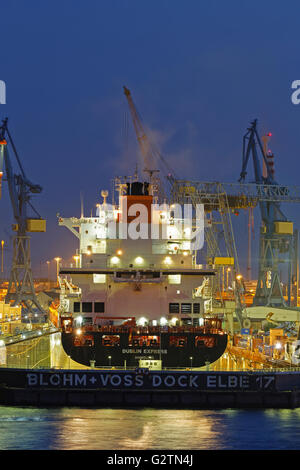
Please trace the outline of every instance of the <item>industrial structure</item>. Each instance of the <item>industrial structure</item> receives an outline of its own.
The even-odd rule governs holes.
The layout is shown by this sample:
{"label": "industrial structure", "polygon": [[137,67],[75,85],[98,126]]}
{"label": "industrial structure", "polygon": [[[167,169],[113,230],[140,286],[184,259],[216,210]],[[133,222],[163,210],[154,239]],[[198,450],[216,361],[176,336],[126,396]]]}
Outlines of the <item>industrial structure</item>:
{"label": "industrial structure", "polygon": [[[253,306],[267,306],[282,307],[291,306],[291,288],[292,280],[296,287],[296,297],[297,299],[298,273],[298,231],[293,229],[293,223],[286,218],[281,209],[280,202],[259,200],[259,204],[262,223],[260,237],[258,282],[255,296],[253,302]],[[257,130],[257,121],[254,120],[244,137],[243,148],[243,161],[242,170],[240,176],[240,181],[244,182],[247,172],[247,168],[251,155],[253,163],[256,184],[264,185],[267,191],[269,186],[277,186],[278,184],[274,178],[274,168],[266,150],[262,145]],[[280,275],[280,269],[282,269],[282,265],[286,265],[288,272],[287,280],[288,288],[288,295],[287,304],[283,296]],[[262,171],[259,156],[260,151],[264,167]]]}
{"label": "industrial structure", "polygon": [[[248,232],[248,254],[247,273],[251,273],[251,233],[253,222],[253,209],[258,206],[261,214],[261,224],[259,248],[259,260],[258,279],[252,307],[269,307],[281,309],[278,317],[295,319],[300,314],[297,310],[298,286],[298,231],[293,229],[293,223],[286,218],[281,209],[281,203],[300,203],[300,188],[281,185],[275,180],[274,156],[266,147],[271,134],[262,137],[263,145],[257,132],[257,120],[253,121],[243,140],[243,158],[241,175],[238,183],[186,181],[178,179],[166,161],[150,140],[143,126],[141,118],[134,104],[130,91],[124,86],[124,91],[128,102],[139,146],[145,162],[145,169],[152,178],[154,171],[149,172],[148,168],[156,162],[156,173],[159,161],[168,169],[165,177],[171,184],[169,194],[163,194],[164,198],[171,204],[175,202],[181,205],[191,203],[195,207],[199,204],[204,204],[205,221],[206,262],[216,270],[216,276],[210,280],[215,307],[219,308],[221,303],[225,314],[229,316],[234,311],[240,327],[250,327],[251,323],[246,307],[244,295],[245,288],[242,279],[231,218],[231,214],[243,209],[249,211]],[[229,274],[232,279],[234,306],[231,299],[224,299],[224,277]],[[249,183],[245,182],[249,161],[252,156],[255,180]],[[286,272],[287,280],[287,298],[283,296],[281,273]],[[162,179],[157,173],[156,178],[160,187],[164,187]]]}
{"label": "industrial structure", "polygon": [[[27,177],[7,125],[7,117],[2,123],[0,130],[0,167],[1,175],[5,167],[6,177],[15,223],[12,228],[16,233],[13,239],[13,257],[9,283],[7,292],[6,301],[12,301],[13,305],[22,305],[26,307],[29,317],[33,315],[45,318],[46,313],[38,301],[34,288],[31,264],[30,243],[30,238],[28,233],[35,232],[45,232],[46,228],[46,222],[37,212],[32,205],[31,200],[33,195],[38,194],[42,191],[42,187],[37,184],[33,184]],[[19,173],[14,172],[11,160],[9,155],[8,144],[10,144],[18,164],[19,169]],[[29,215],[30,210],[34,212],[35,218]]]}
{"label": "industrial structure", "polygon": [[[129,356],[124,360],[130,362],[133,352],[145,342],[152,355],[143,360],[161,362],[162,350],[168,350],[170,346],[184,348],[183,328],[196,327],[197,337],[186,336],[188,342],[203,341],[206,348],[211,346],[201,323],[205,319],[224,321],[223,326],[230,339],[226,354],[235,359],[241,354],[252,364],[270,363],[275,356],[282,362],[284,357],[290,357],[291,364],[300,364],[300,338],[298,331],[300,316],[298,305],[298,232],[282,211],[282,203],[300,203],[300,188],[283,185],[275,179],[274,156],[268,149],[269,134],[259,137],[256,120],[252,121],[243,139],[242,166],[239,182],[229,182],[180,180],[155,145],[144,125],[128,88],[123,88],[128,104],[142,159],[142,166],[130,177],[118,177],[113,179],[112,206],[107,202],[108,191],[100,191],[104,201],[97,205],[96,216],[85,217],[82,209],[80,218],[59,218],[59,224],[69,229],[80,242],[74,258],[76,265],[56,267],[61,303],[50,306],[50,319],[58,327],[32,333],[33,338],[57,332],[63,326],[65,351],[71,356],[75,347],[77,362],[81,348],[86,348],[83,364],[89,365],[94,353],[101,357],[107,346],[123,348]],[[46,223],[31,205],[31,198],[42,191],[41,186],[31,183],[26,176],[5,119],[0,128],[0,195],[3,178],[7,180],[15,222],[14,227],[13,261],[6,299],[16,307],[22,305],[27,312],[45,316],[45,312],[35,293],[32,275],[28,232],[45,232]],[[110,235],[113,224],[120,222],[125,199],[129,206],[144,200],[148,209],[150,204],[166,204],[167,210],[156,214],[161,226],[163,218],[168,230],[168,241],[140,244]],[[197,253],[188,243],[184,232],[174,233],[174,216],[171,209],[173,204],[192,205],[195,217],[198,205],[203,205],[205,240],[204,249]],[[247,280],[254,294],[249,295],[248,285],[241,272],[231,214],[237,214],[242,210],[248,211],[248,237]],[[253,214],[256,207],[260,210],[261,224],[259,237],[258,272],[257,282],[251,276],[251,233],[253,229]],[[165,343],[156,334],[161,326],[173,334]],[[14,173],[8,150],[10,144],[19,166],[18,174]],[[194,343],[181,363],[188,364],[195,359]],[[246,179],[252,162],[255,177],[248,183]],[[11,344],[23,342],[25,337],[16,334]],[[134,338],[129,334],[136,320],[137,331]],[[117,358],[111,355],[106,357],[109,366]],[[287,289],[283,292],[283,272],[286,277]],[[261,337],[262,330],[266,324],[269,329],[265,336]],[[218,354],[225,347],[223,343],[215,349]],[[276,350],[279,337],[282,345],[282,351]],[[85,333],[79,339],[76,332],[84,329]],[[145,328],[144,335],[140,339],[140,328]],[[117,359],[121,365],[125,353]],[[35,216],[28,215],[30,210],[34,210]],[[198,223],[194,217],[192,229]],[[221,341],[216,337],[215,347]],[[137,257],[137,249],[142,249]]]}

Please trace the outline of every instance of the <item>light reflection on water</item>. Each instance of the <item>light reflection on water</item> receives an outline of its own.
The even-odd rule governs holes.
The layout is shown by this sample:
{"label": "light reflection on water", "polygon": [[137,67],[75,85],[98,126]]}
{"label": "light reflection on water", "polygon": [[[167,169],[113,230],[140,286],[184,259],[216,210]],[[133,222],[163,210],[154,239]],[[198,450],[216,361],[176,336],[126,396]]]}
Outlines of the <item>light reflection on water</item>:
{"label": "light reflection on water", "polygon": [[38,449],[42,450],[55,449],[93,449],[112,450],[177,449],[197,450],[206,449],[300,449],[300,409],[294,410],[167,410],[145,409],[138,410],[110,409],[85,409],[73,408],[49,409],[6,407],[0,407],[0,449]]}

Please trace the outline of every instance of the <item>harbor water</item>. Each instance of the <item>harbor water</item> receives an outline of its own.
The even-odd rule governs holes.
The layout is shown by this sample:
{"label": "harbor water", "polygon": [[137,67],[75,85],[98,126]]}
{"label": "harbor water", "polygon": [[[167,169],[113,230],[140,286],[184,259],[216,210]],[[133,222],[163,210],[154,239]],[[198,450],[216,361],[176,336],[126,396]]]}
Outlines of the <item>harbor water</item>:
{"label": "harbor water", "polygon": [[288,409],[250,410],[195,410],[115,409],[43,408],[25,408],[0,406],[0,450],[144,450],[175,449],[196,450],[300,450],[300,409],[292,410]]}

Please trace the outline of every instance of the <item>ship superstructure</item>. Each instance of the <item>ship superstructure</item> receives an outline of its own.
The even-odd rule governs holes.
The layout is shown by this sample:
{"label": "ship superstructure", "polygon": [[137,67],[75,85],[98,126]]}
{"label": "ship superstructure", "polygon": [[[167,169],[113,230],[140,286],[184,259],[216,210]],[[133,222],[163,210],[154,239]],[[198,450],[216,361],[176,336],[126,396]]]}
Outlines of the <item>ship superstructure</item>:
{"label": "ship superstructure", "polygon": [[[110,345],[115,352],[118,347],[137,364],[146,355],[155,356],[155,346],[160,357],[163,343],[165,358],[169,353],[169,346],[173,343],[186,349],[184,361],[190,361],[191,352],[196,345],[195,338],[203,333],[210,334],[210,326],[205,318],[205,303],[208,298],[202,295],[207,289],[200,288],[209,284],[209,277],[215,274],[213,269],[197,264],[196,256],[202,240],[203,222],[200,215],[197,220],[176,205],[157,204],[155,186],[150,182],[128,181],[119,178],[114,182],[117,193],[117,204],[107,203],[108,191],[102,191],[103,202],[97,205],[96,215],[92,217],[68,218],[59,217],[59,225],[67,227],[79,239],[78,253],[74,256],[76,267],[61,267],[60,274],[78,287],[75,293],[64,289],[61,298],[60,313],[65,332],[89,332],[86,341],[79,338],[66,341],[77,361],[87,364],[94,359],[91,349],[96,348],[94,335],[102,330],[101,346]],[[213,360],[217,359],[226,347],[226,335],[222,334],[222,346],[219,351],[216,339],[207,342],[211,351],[215,350]],[[137,330],[143,328],[144,340],[132,342],[132,334],[138,335]],[[191,344],[187,344],[187,337],[180,328],[184,328],[186,333],[194,332]],[[213,334],[218,334],[221,324],[220,320],[212,326]],[[202,365],[206,362],[212,362],[207,354],[204,361],[195,359],[195,365]],[[85,347],[88,348],[83,360],[78,352]],[[168,340],[157,339],[162,332],[168,335]],[[125,328],[123,340],[116,328]],[[137,329],[135,333],[128,330],[128,325]],[[108,355],[100,351],[98,356],[104,354],[106,364]],[[104,334],[108,327],[111,334]],[[117,361],[123,362],[122,354]],[[146,353],[139,346],[146,347]],[[125,344],[125,337],[130,340]],[[96,357],[97,363],[102,358]],[[171,360],[170,365],[177,365]]]}
{"label": "ship superstructure", "polygon": [[70,268],[61,268],[60,273],[71,277],[74,283],[81,288],[81,299],[70,300],[66,307],[74,312],[74,319],[82,316],[85,322],[94,321],[99,317],[122,317],[135,318],[137,324],[150,324],[154,325],[188,321],[198,326],[204,312],[200,299],[194,295],[206,277],[214,275],[214,271],[196,263],[196,252],[191,249],[193,242],[192,233],[196,229],[183,218],[176,218],[172,206],[154,204],[152,191],[149,183],[135,182],[118,185],[119,202],[113,205],[107,203],[107,192],[103,192],[103,202],[97,206],[96,217],[59,218],[59,225],[69,228],[79,240],[78,254],[74,257],[77,266]]}

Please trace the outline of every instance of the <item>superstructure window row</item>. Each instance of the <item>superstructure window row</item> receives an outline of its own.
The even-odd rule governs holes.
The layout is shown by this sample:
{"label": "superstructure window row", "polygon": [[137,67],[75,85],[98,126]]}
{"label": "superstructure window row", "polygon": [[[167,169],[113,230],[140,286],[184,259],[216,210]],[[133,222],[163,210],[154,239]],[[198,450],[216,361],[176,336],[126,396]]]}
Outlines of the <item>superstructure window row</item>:
{"label": "superstructure window row", "polygon": [[198,303],[169,303],[169,313],[172,314],[180,314],[178,313],[187,314],[192,314],[190,313],[199,314],[200,312],[200,304]]}
{"label": "superstructure window row", "polygon": [[105,303],[103,302],[74,302],[74,313],[104,313],[105,311]]}

